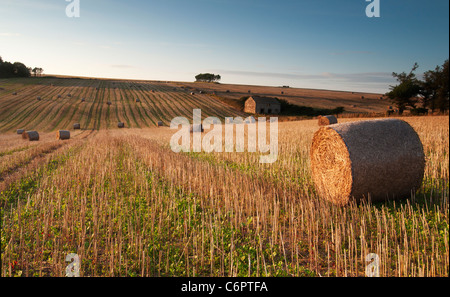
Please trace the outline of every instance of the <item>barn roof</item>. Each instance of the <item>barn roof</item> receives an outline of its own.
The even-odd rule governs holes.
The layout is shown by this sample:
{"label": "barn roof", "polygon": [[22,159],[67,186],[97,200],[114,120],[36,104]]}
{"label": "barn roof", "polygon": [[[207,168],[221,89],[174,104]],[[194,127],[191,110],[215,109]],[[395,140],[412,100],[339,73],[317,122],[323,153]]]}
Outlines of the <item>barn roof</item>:
{"label": "barn roof", "polygon": [[252,96],[248,98],[250,99],[251,98],[256,102],[254,103],[265,104],[280,104],[280,102],[275,98],[269,97],[253,96]]}

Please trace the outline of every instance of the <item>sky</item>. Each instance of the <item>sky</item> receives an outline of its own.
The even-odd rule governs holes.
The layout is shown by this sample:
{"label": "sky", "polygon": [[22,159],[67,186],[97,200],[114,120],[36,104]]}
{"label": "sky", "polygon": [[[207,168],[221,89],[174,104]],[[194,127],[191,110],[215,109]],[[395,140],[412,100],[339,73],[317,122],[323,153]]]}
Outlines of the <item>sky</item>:
{"label": "sky", "polygon": [[[409,72],[416,61],[419,65],[418,75],[444,63],[449,58],[449,0],[380,0],[380,17],[368,18],[365,8],[372,3],[365,0],[271,0],[86,0],[0,0],[0,56],[6,61],[23,63],[29,67],[42,67],[47,74],[110,78],[175,81],[194,81],[197,74],[206,72],[220,74],[224,83],[276,86],[288,85],[292,87],[362,92],[385,93],[396,83],[391,72]],[[80,17],[68,17],[65,9],[78,1]]]}

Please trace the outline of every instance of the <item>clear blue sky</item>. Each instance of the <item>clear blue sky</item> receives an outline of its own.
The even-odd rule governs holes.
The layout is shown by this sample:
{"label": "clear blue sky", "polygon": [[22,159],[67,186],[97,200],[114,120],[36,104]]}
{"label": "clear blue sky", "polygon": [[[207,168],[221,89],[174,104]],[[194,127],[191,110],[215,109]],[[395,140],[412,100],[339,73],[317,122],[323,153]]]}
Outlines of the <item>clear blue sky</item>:
{"label": "clear blue sky", "polygon": [[222,83],[252,84],[356,91],[385,92],[395,83],[390,73],[408,71],[416,61],[419,65],[418,73],[432,69],[441,64],[449,57],[449,0],[381,0],[381,18],[368,18],[365,13],[368,3],[364,0],[297,0],[293,1],[241,0],[127,0],[80,0],[81,18],[67,18],[65,10],[69,3],[64,0],[0,0],[0,57],[9,62],[20,61],[31,67],[43,67],[46,74],[57,74],[117,78],[160,80],[193,81],[196,73],[211,72],[222,75]]}

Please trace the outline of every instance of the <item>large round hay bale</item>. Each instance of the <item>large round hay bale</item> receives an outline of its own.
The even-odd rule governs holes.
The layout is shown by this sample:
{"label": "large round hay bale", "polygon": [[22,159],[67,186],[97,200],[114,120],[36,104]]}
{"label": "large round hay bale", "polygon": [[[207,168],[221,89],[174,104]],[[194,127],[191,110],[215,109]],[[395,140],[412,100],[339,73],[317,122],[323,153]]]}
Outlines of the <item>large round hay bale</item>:
{"label": "large round hay bale", "polygon": [[318,122],[319,126],[326,126],[338,123],[337,118],[333,115],[327,115],[325,116],[319,116],[318,118]]}
{"label": "large round hay bale", "polygon": [[39,139],[39,133],[36,131],[27,131],[23,133],[22,134],[22,138],[31,141],[38,141]]}
{"label": "large round hay bale", "polygon": [[73,126],[74,131],[75,130],[77,130],[81,129],[81,125],[79,123],[75,123]]}
{"label": "large round hay bale", "polygon": [[23,129],[18,129],[17,132],[18,135],[20,135],[24,133],[26,131]]}
{"label": "large round hay bale", "polygon": [[64,130],[59,130],[57,133],[56,138],[60,140],[66,140],[70,139],[70,131]]}
{"label": "large round hay bale", "polygon": [[424,175],[425,161],[423,146],[417,134],[411,126],[402,120],[394,119],[382,119],[338,124],[321,128],[314,134],[311,150],[312,177],[317,191],[321,197],[340,205],[344,205],[353,199],[358,202],[369,197],[372,202],[408,197],[420,187]]}
{"label": "large round hay bale", "polygon": [[124,128],[125,126],[126,125],[122,122],[119,122],[118,124],[118,128]]}

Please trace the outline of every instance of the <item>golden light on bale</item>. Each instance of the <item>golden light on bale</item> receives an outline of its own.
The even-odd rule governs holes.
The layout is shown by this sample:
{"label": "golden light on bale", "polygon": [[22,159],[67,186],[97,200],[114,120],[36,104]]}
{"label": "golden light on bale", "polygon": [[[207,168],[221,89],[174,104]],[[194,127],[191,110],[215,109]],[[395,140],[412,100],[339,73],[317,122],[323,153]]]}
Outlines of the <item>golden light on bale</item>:
{"label": "golden light on bale", "polygon": [[81,129],[81,125],[79,123],[75,123],[73,126],[74,131],[75,130],[77,130]]}
{"label": "golden light on bale", "polygon": [[59,130],[57,133],[56,138],[60,140],[66,140],[70,139],[70,131],[64,130]]}
{"label": "golden light on bale", "polygon": [[312,177],[317,191],[320,197],[339,205],[344,205],[353,200],[357,202],[369,198],[373,202],[409,197],[420,187],[424,176],[425,158],[423,147],[418,135],[411,126],[402,120],[393,119],[361,121],[339,124],[320,128],[314,135],[311,150]]}
{"label": "golden light on bale", "polygon": [[326,126],[338,123],[337,118],[333,115],[327,115],[325,116],[319,116],[318,118],[318,122],[319,126]]}
{"label": "golden light on bale", "polygon": [[18,129],[17,132],[18,135],[20,135],[24,133],[26,131],[23,129]]}
{"label": "golden light on bale", "polygon": [[122,122],[119,122],[118,124],[118,128],[124,128],[125,126],[126,125]]}
{"label": "golden light on bale", "polygon": [[23,133],[22,134],[22,138],[26,140],[33,141],[38,141],[39,139],[39,133],[36,131],[27,131]]}

